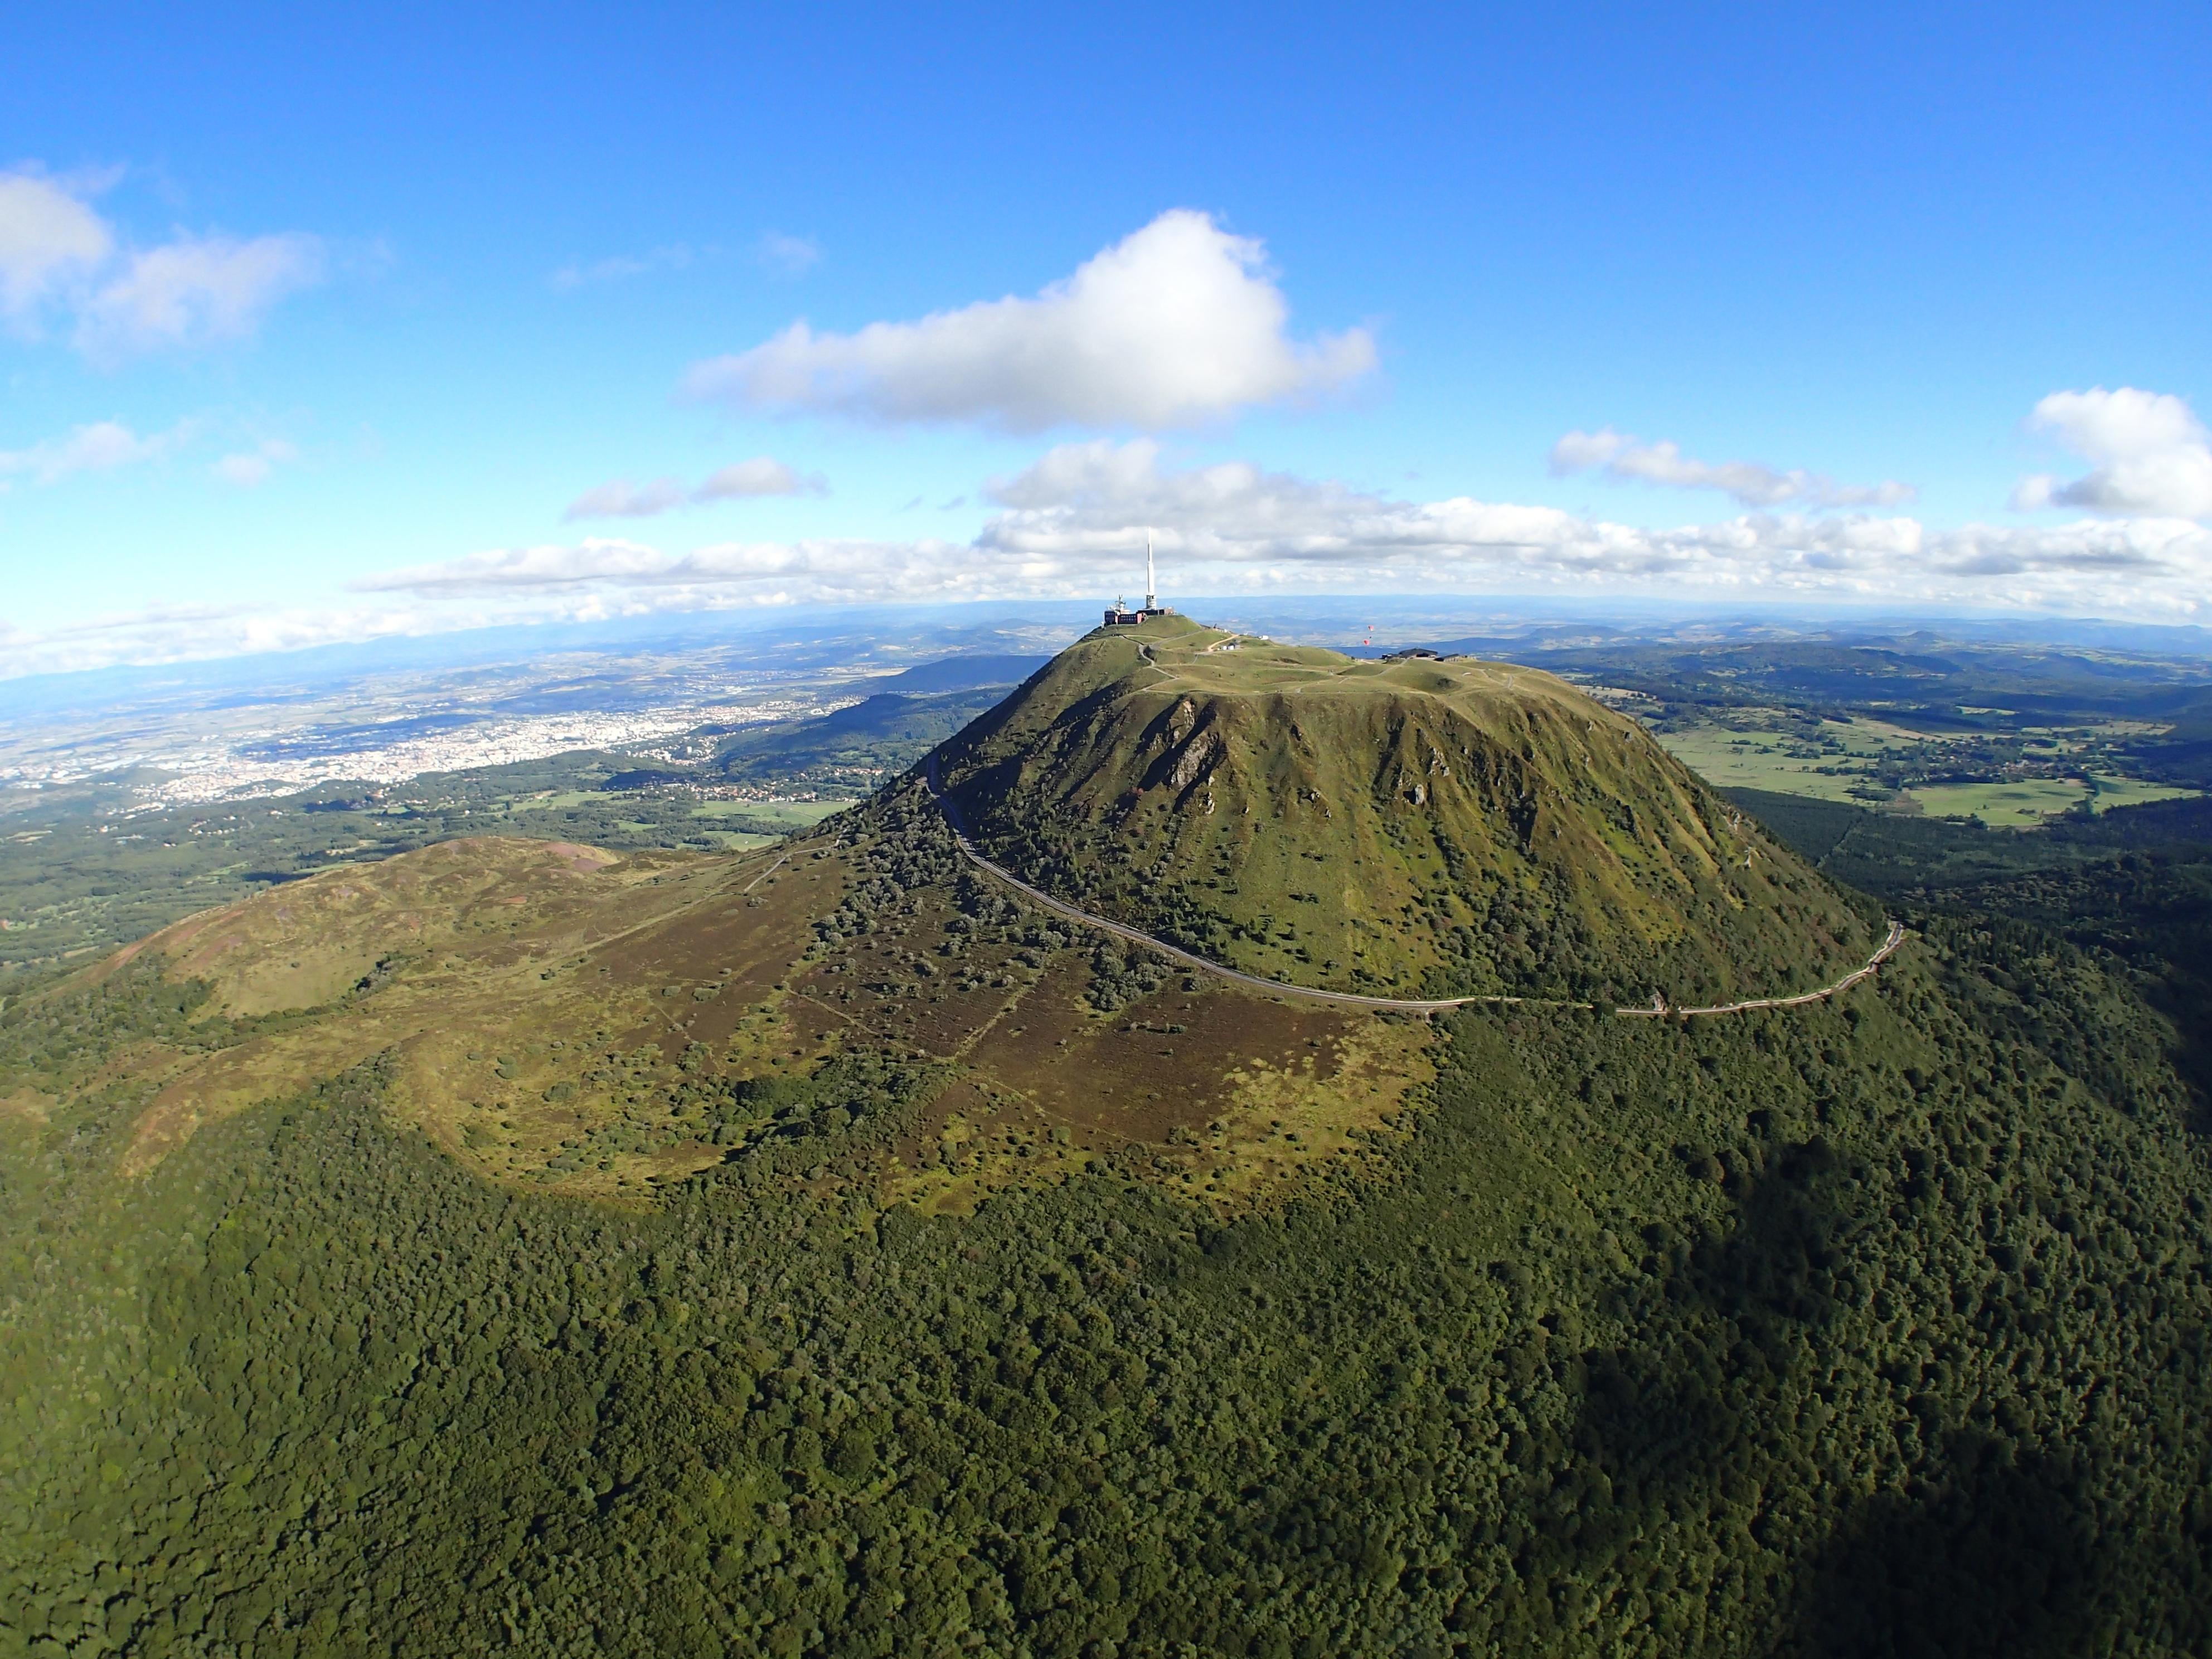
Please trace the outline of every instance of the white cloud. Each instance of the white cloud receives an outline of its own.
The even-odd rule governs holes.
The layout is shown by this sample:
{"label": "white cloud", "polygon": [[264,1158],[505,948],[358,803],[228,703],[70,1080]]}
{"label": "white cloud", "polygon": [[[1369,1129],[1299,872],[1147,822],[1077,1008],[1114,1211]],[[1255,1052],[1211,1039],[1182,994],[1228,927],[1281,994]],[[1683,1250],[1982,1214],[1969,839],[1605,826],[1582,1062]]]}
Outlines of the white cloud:
{"label": "white cloud", "polygon": [[21,331],[34,328],[38,309],[52,295],[107,260],[114,239],[107,226],[81,198],[45,177],[27,172],[0,173],[0,316]]}
{"label": "white cloud", "polygon": [[787,276],[797,277],[812,268],[822,258],[822,249],[813,238],[790,234],[772,229],[763,233],[755,251],[757,262],[772,270]]}
{"label": "white cloud", "polygon": [[130,247],[85,199],[118,176],[60,182],[27,167],[0,173],[0,319],[17,334],[35,338],[54,314],[73,319],[72,342],[86,356],[108,362],[147,349],[194,347],[249,336],[270,308],[290,294],[321,281],[327,261],[323,243],[297,232],[246,238],[177,233],[167,241],[144,247]]}
{"label": "white cloud", "polygon": [[211,471],[221,480],[241,488],[253,488],[265,483],[273,472],[273,466],[269,459],[257,453],[246,452],[223,456],[212,465]]}
{"label": "white cloud", "polygon": [[2013,506],[2031,511],[2063,505],[2108,514],[2143,514],[2186,519],[2212,519],[2212,435],[2179,397],[2125,387],[2054,392],[2038,402],[2028,423],[2094,464],[2089,474],[2066,483],[2048,474],[2025,478],[2014,492]]}
{"label": "white cloud", "polygon": [[[1974,606],[2158,622],[2212,623],[2212,531],[2179,518],[2088,520],[2049,527],[1971,526],[1936,531],[1905,515],[1753,514],[1659,531],[1583,518],[1552,507],[1454,498],[1421,502],[1237,463],[1176,468],[1153,441],[1063,445],[990,489],[1000,510],[972,541],[834,539],[719,544],[678,552],[620,538],[497,550],[374,574],[349,585],[360,599],[346,608],[160,609],[34,633],[0,622],[0,673],[212,656],[507,623],[782,605],[1103,597],[1140,572],[1145,534],[1156,536],[1167,593],[1403,592],[1697,596],[1717,600]],[[82,445],[84,457],[128,455],[131,446],[100,438]]]}
{"label": "white cloud", "polygon": [[[975,597],[978,574],[990,562],[957,544],[923,540],[908,543],[840,540],[715,544],[677,556],[627,541],[594,540],[576,544],[489,550],[452,561],[395,571],[356,582],[356,592],[408,593],[427,598],[572,593],[589,588],[652,592],[653,609],[678,609],[702,605],[864,602]],[[1000,580],[991,590],[1002,593],[1026,591]]]}
{"label": "white cloud", "polygon": [[616,479],[590,489],[570,504],[562,515],[565,520],[606,517],[641,517],[655,515],[688,499],[688,493],[680,480],[665,477],[638,486],[627,479]]}
{"label": "white cloud", "polygon": [[2212,617],[2212,533],[2171,520],[2089,521],[2037,531],[1977,526],[1934,532],[1909,516],[1750,514],[1718,523],[1651,530],[1579,517],[1554,507],[1456,499],[1416,503],[1234,463],[1179,470],[1163,468],[1156,443],[1064,445],[992,491],[1006,510],[983,527],[977,549],[1069,572],[1133,556],[1149,530],[1176,568],[1199,573],[1183,586],[1260,580],[1332,586],[1700,592],[1711,594],[1982,605],[2166,619]]}
{"label": "white cloud", "polygon": [[692,500],[702,502],[726,498],[825,493],[827,482],[818,475],[800,475],[786,464],[763,455],[732,464],[712,473],[693,494]]}
{"label": "white cloud", "polygon": [[[63,627],[26,629],[0,619],[0,678],[76,671],[120,663],[152,664],[229,657],[438,631],[479,623],[418,605],[366,609],[357,605],[285,608],[247,605],[161,605],[95,616]],[[520,618],[485,617],[482,623]]]}
{"label": "white cloud", "polygon": [[210,471],[221,481],[242,488],[255,488],[267,482],[279,465],[289,464],[297,459],[297,451],[293,445],[281,440],[266,440],[253,449],[225,455],[214,463]]}
{"label": "white cloud", "polygon": [[1453,499],[1418,503],[1234,462],[1182,469],[1164,466],[1158,445],[1145,441],[1065,445],[991,490],[1002,509],[972,542],[826,540],[717,544],[680,554],[622,540],[495,550],[383,574],[356,585],[367,592],[574,605],[586,593],[658,609],[749,605],[1097,595],[1139,570],[1146,533],[1153,533],[1174,591],[1408,591],[1701,594],[1718,599],[1969,605],[2170,621],[2212,620],[2212,533],[2175,520],[2094,522],[2036,530],[1975,526],[1939,532],[1903,515],[1755,514],[1661,531],[1589,520],[1551,507]]}
{"label": "white cloud", "polygon": [[269,308],[291,293],[320,281],[325,264],[321,243],[311,235],[286,234],[239,240],[224,236],[186,237],[130,255],[121,270],[95,289],[81,307],[76,343],[90,355],[105,358],[161,347],[190,347],[250,336]]}
{"label": "white cloud", "polygon": [[653,516],[683,504],[703,504],[724,499],[826,493],[828,483],[819,474],[802,475],[786,464],[764,455],[729,465],[714,472],[695,489],[687,488],[680,479],[665,477],[639,486],[626,479],[616,479],[586,492],[565,510],[563,519]]}
{"label": "white cloud", "polygon": [[688,246],[678,244],[650,250],[642,255],[615,256],[585,264],[572,263],[554,271],[548,279],[550,287],[562,292],[665,270],[688,269],[696,256]]}
{"label": "white cloud", "polygon": [[1376,366],[1375,341],[1363,328],[1299,343],[1285,333],[1289,307],[1267,268],[1261,242],[1231,235],[1199,211],[1170,210],[1035,296],[981,302],[912,322],[874,322],[854,334],[817,333],[800,320],[753,349],[696,364],[684,382],[690,395],[757,408],[834,414],[879,422],[969,422],[1021,433],[1066,424],[1155,429],[1207,423],[1245,407],[1329,392],[1365,374]]}
{"label": "white cloud", "polygon": [[731,249],[710,244],[696,246],[680,242],[655,247],[641,253],[615,255],[590,261],[573,261],[553,270],[546,280],[556,292],[565,293],[665,272],[686,270],[695,265],[719,264],[732,258],[743,258],[779,276],[796,278],[814,267],[822,259],[822,250],[815,240],[769,229],[746,249]]}
{"label": "white cloud", "polygon": [[1672,440],[1649,444],[1607,427],[1594,432],[1571,431],[1559,438],[1550,454],[1551,471],[1558,476],[1597,468],[1615,478],[1674,487],[1719,489],[1747,507],[1769,507],[1791,504],[1814,508],[1902,505],[1917,498],[1916,488],[1893,480],[1870,485],[1846,485],[1802,469],[1782,471],[1755,461],[1705,462],[1685,455]]}
{"label": "white cloud", "polygon": [[590,538],[578,544],[489,550],[431,565],[412,567],[363,579],[350,585],[356,592],[409,592],[425,594],[453,593],[519,588],[556,589],[599,582],[648,581],[668,564],[665,556],[647,546],[617,538]]}
{"label": "white cloud", "polygon": [[77,426],[64,438],[44,441],[21,450],[0,451],[0,478],[21,476],[48,485],[76,472],[111,471],[123,466],[162,459],[191,436],[191,422],[184,422],[165,433],[141,436],[122,422],[105,421]]}

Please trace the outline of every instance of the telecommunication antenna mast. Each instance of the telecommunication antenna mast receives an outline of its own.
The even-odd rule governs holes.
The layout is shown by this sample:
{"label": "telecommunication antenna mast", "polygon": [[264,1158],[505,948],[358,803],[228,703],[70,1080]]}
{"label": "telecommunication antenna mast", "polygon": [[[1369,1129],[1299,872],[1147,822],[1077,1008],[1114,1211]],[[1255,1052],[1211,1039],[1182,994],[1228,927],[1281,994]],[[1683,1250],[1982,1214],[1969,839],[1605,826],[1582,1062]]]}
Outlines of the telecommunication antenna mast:
{"label": "telecommunication antenna mast", "polygon": [[1157,610],[1158,605],[1155,589],[1153,543],[1152,533],[1147,531],[1147,582],[1145,607],[1147,611]]}

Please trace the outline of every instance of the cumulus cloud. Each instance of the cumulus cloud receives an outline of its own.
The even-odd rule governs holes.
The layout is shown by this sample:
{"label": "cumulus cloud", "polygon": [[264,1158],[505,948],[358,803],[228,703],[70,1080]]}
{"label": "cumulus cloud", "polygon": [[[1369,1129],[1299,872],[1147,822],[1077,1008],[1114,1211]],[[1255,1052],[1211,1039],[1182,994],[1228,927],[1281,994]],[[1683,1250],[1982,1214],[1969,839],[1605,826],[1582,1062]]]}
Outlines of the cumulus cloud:
{"label": "cumulus cloud", "polygon": [[45,177],[27,172],[0,173],[0,315],[20,331],[33,328],[39,309],[47,300],[106,261],[113,249],[113,236],[106,223],[81,198]]}
{"label": "cumulus cloud", "polygon": [[26,167],[0,174],[0,319],[19,335],[36,336],[55,313],[73,319],[72,342],[87,356],[106,362],[152,349],[198,347],[252,335],[269,309],[286,296],[321,280],[327,261],[319,239],[295,232],[246,238],[180,233],[154,246],[130,247],[84,198],[91,186],[65,185]]}
{"label": "cumulus cloud", "polygon": [[679,478],[664,477],[640,485],[618,478],[586,492],[570,505],[562,516],[568,520],[603,517],[641,517],[656,515],[680,504],[702,504],[726,499],[826,493],[827,481],[819,474],[803,475],[783,462],[762,455],[717,469],[696,489],[687,488]]}
{"label": "cumulus cloud", "polygon": [[2028,421],[2031,428],[2055,439],[2094,465],[2090,473],[2068,483],[2046,474],[2025,478],[2014,492],[2013,505],[2022,511],[2069,506],[2103,514],[2150,514],[2186,519],[2212,519],[2212,435],[2179,397],[2125,387],[2054,392],[2039,401]]}
{"label": "cumulus cloud", "polygon": [[191,436],[191,422],[181,423],[167,432],[142,436],[120,422],[103,421],[78,426],[64,437],[44,441],[19,450],[0,451],[0,479],[22,476],[41,484],[52,484],[75,473],[106,471],[132,465],[160,460],[171,453]]}
{"label": "cumulus cloud", "polygon": [[1915,487],[1892,480],[1869,485],[1848,485],[1802,469],[1778,470],[1755,461],[1705,462],[1686,455],[1672,440],[1650,443],[1606,427],[1594,432],[1571,431],[1559,439],[1549,456],[1552,472],[1561,476],[1597,468],[1614,478],[1673,487],[1718,489],[1747,507],[1766,507],[1791,505],[1814,508],[1902,505],[1917,498]]}
{"label": "cumulus cloud", "polygon": [[1298,342],[1285,333],[1289,309],[1257,240],[1229,234],[1202,212],[1170,211],[1035,295],[981,302],[908,322],[876,322],[852,334],[816,331],[800,320],[753,349],[696,364],[684,381],[690,395],[757,409],[825,413],[884,422],[971,422],[1026,433],[1066,424],[1156,429],[1207,423],[1245,407],[1327,393],[1369,374],[1376,362],[1374,338],[1363,328]]}
{"label": "cumulus cloud", "polygon": [[971,542],[824,540],[715,544],[684,554],[621,540],[492,550],[387,574],[359,584],[369,592],[571,603],[590,592],[664,607],[1098,595],[1117,571],[1139,572],[1146,534],[1153,535],[1172,587],[1182,592],[1383,590],[1415,585],[1446,591],[1703,593],[1717,598],[1990,605],[2166,621],[2212,620],[2212,532],[2178,520],[2092,520],[2044,530],[1975,525],[1935,532],[1909,516],[1748,513],[1723,521],[1656,530],[1584,518],[1555,507],[1455,498],[1419,502],[1237,462],[1176,468],[1153,440],[1064,445],[990,489],[1000,509]]}

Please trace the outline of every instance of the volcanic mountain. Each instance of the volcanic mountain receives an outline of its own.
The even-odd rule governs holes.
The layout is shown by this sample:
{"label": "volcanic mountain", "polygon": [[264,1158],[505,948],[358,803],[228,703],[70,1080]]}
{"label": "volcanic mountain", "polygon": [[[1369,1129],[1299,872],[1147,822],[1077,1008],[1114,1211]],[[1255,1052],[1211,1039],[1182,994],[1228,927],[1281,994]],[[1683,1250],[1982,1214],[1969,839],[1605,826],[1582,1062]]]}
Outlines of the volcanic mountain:
{"label": "volcanic mountain", "polygon": [[[1420,1087],[1430,1048],[1353,1011],[1224,983],[1032,904],[959,857],[945,809],[1000,864],[1046,892],[1272,981],[1397,995],[1518,994],[1615,1006],[1662,994],[1673,1006],[1810,990],[1866,960],[1874,931],[1824,880],[1722,803],[1637,726],[1550,676],[1500,665],[1431,659],[1372,662],[1228,635],[1170,617],[1081,640],[933,757],[942,802],[914,774],[781,847],[734,855],[629,854],[496,838],[455,841],[371,866],[337,868],[167,928],[69,981],[110,1001],[129,985],[177,1000],[157,1036],[100,1074],[137,1092],[120,1166],[149,1170],[208,1123],[373,1063],[385,1105],[489,1178],[616,1196],[724,1163],[776,1181],[810,1171],[942,1207],[1111,1156],[1230,1207],[1344,1152]],[[64,1064],[22,1098],[41,1110],[72,1094]],[[901,1097],[907,1115],[849,1104]]]}
{"label": "volcanic mountain", "polygon": [[1866,957],[1874,930],[1828,883],[1720,799],[1632,721],[1550,674],[1504,664],[1426,656],[1376,661],[1236,635],[1170,616],[1087,635],[939,751],[941,785],[985,853],[1045,890],[1256,975],[1317,987],[1410,996],[1503,993],[1642,1002],[1656,989],[1672,1003],[1805,990]]}

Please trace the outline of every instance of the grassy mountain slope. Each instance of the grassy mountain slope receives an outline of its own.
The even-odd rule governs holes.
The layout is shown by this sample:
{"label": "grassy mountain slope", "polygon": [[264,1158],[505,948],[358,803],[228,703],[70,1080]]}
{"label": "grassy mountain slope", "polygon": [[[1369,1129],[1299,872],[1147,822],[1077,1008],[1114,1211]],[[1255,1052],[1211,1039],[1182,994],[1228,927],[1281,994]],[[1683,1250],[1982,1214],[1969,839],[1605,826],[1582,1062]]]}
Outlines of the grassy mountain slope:
{"label": "grassy mountain slope", "polygon": [[1637,726],[1547,674],[1501,665],[1449,660],[1359,661],[1326,650],[1271,646],[1169,617],[1085,639],[939,751],[944,782],[985,848],[1043,887],[1258,974],[1338,988],[1432,994],[1504,991],[1642,1001],[1656,986],[1677,1002],[1809,988],[1866,956],[1870,927],[1820,878],[1674,762]]}

